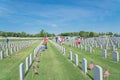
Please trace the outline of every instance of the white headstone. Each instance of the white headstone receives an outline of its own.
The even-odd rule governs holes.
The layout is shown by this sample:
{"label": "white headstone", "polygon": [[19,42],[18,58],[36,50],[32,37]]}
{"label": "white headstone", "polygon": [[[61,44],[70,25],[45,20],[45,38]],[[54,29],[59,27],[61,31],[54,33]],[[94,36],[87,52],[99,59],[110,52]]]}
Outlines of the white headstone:
{"label": "white headstone", "polygon": [[89,50],[90,54],[92,51],[92,47],[90,45]]}
{"label": "white headstone", "polygon": [[19,51],[19,46],[17,46],[17,51]]}
{"label": "white headstone", "polygon": [[103,47],[101,43],[100,46],[101,50]]}
{"label": "white headstone", "polygon": [[20,80],[24,80],[24,64],[22,62],[19,67],[20,76]]}
{"label": "white headstone", "polygon": [[108,49],[108,44],[106,44],[105,49]]}
{"label": "white headstone", "polygon": [[74,42],[74,46],[76,49],[77,46]]}
{"label": "white headstone", "polygon": [[34,49],[34,59],[36,56],[36,49]]}
{"label": "white headstone", "polygon": [[81,43],[80,47],[81,51],[83,47]]}
{"label": "white headstone", "polygon": [[115,45],[113,45],[112,48],[113,51],[115,51]]}
{"label": "white headstone", "polygon": [[98,45],[97,47],[97,42],[95,42],[95,46],[97,49]]}
{"label": "white headstone", "polygon": [[32,59],[32,52],[30,55],[30,60],[29,58],[30,62],[29,60],[31,66],[33,60]]}
{"label": "white headstone", "polygon": [[107,53],[106,49],[103,49],[102,54],[103,57],[106,58],[107,58]]}
{"label": "white headstone", "polygon": [[85,44],[84,49],[86,52],[87,50],[87,48]]}
{"label": "white headstone", "polygon": [[80,48],[80,44],[78,44],[77,48]]}
{"label": "white headstone", "polygon": [[26,73],[29,69],[29,58],[27,56],[26,61]]}
{"label": "white headstone", "polygon": [[13,54],[13,48],[11,48],[11,54]]}
{"label": "white headstone", "polygon": [[78,65],[78,54],[75,54],[74,57],[74,61],[75,65]]}
{"label": "white headstone", "polygon": [[65,48],[63,48],[63,53],[65,56]]}
{"label": "white headstone", "polygon": [[14,47],[14,52],[16,52],[16,47]]}
{"label": "white headstone", "polygon": [[99,65],[95,65],[94,68],[94,80],[103,80],[103,74],[102,69]]}
{"label": "white headstone", "polygon": [[64,53],[64,47],[62,47],[62,53]]}
{"label": "white headstone", "polygon": [[16,45],[16,51],[18,51],[18,47]]}
{"label": "white headstone", "polygon": [[117,43],[117,47],[119,48],[119,43]]}
{"label": "white headstone", "polygon": [[82,69],[85,74],[87,73],[87,60],[84,58],[82,58]]}
{"label": "white headstone", "polygon": [[69,54],[69,59],[72,60],[72,51],[70,51]]}
{"label": "white headstone", "polygon": [[6,56],[10,56],[9,51],[9,49],[6,49]]}
{"label": "white headstone", "polygon": [[4,53],[5,52],[1,51],[1,59],[5,58],[4,57]]}
{"label": "white headstone", "polygon": [[75,46],[73,42],[73,48]]}
{"label": "white headstone", "polygon": [[113,59],[115,62],[119,62],[119,53],[114,51],[112,54]]}

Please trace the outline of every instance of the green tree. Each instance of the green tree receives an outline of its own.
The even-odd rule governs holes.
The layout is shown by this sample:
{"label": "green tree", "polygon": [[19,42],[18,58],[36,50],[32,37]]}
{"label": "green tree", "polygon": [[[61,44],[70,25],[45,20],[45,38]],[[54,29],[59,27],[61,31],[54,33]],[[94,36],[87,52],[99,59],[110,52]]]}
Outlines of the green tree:
{"label": "green tree", "polygon": [[40,37],[44,37],[45,35],[45,31],[42,29],[40,32]]}
{"label": "green tree", "polygon": [[119,34],[115,33],[114,36],[116,37],[120,36]]}
{"label": "green tree", "polygon": [[89,37],[94,37],[94,32],[90,32]]}

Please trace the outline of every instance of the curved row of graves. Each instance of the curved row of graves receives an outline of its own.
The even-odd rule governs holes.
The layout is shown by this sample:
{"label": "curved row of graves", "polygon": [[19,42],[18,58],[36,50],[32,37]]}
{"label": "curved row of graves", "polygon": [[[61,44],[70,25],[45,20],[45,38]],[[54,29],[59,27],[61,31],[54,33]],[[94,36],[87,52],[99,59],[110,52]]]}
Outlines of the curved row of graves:
{"label": "curved row of graves", "polygon": [[15,53],[16,53],[25,48],[35,43],[36,42],[38,41],[36,40],[31,40],[27,41],[12,41],[7,44],[6,42],[0,42],[0,52],[1,60],[7,57],[9,57]]}
{"label": "curved row of graves", "polygon": [[38,55],[41,45],[43,42],[43,40],[34,50],[34,54],[31,53],[27,58],[26,56],[25,65],[23,64],[25,63],[21,63],[19,66],[19,70],[20,80],[24,80],[25,76],[25,74],[26,76],[33,62],[35,57]]}

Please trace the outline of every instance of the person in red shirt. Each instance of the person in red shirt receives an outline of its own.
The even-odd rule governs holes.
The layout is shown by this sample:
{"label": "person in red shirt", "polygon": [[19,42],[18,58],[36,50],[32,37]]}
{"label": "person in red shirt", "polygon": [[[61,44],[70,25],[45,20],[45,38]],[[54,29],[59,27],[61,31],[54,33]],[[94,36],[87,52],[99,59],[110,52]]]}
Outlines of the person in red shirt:
{"label": "person in red shirt", "polygon": [[47,37],[44,37],[43,42],[45,46],[45,49],[47,49]]}
{"label": "person in red shirt", "polygon": [[80,46],[80,41],[78,40],[77,39],[75,43],[78,49],[79,44]]}

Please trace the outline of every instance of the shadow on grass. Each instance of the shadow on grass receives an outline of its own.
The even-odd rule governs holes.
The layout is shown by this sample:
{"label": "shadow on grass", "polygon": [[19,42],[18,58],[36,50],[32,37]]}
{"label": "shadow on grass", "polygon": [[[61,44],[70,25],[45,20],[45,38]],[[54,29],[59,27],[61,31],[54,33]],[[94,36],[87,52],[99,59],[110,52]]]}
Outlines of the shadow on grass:
{"label": "shadow on grass", "polygon": [[91,78],[89,79],[94,80],[94,79],[91,75],[90,76],[88,72],[87,75]]}
{"label": "shadow on grass", "polygon": [[[33,63],[36,61],[33,59],[32,63],[29,67],[28,71],[26,71],[24,76],[25,78],[28,73],[30,69],[33,65]],[[41,55],[46,55],[45,53],[43,54],[41,54],[43,53],[39,51],[37,55],[37,56],[41,57]],[[39,64],[41,62],[40,60]],[[46,51],[45,49],[44,52]]]}
{"label": "shadow on grass", "polygon": [[74,61],[72,60],[73,65],[74,63]]}
{"label": "shadow on grass", "polygon": [[28,71],[26,71],[24,76],[25,78],[28,73],[31,67],[35,61],[33,60],[32,64],[30,65]]}
{"label": "shadow on grass", "polygon": [[78,65],[78,67],[81,71],[83,69]]}
{"label": "shadow on grass", "polygon": [[[94,80],[94,79],[89,73],[85,74],[92,80]],[[82,66],[81,68],[79,64],[78,67],[81,71],[82,70]],[[91,70],[89,68],[86,69]],[[81,63],[81,62],[80,61],[80,63]]]}

